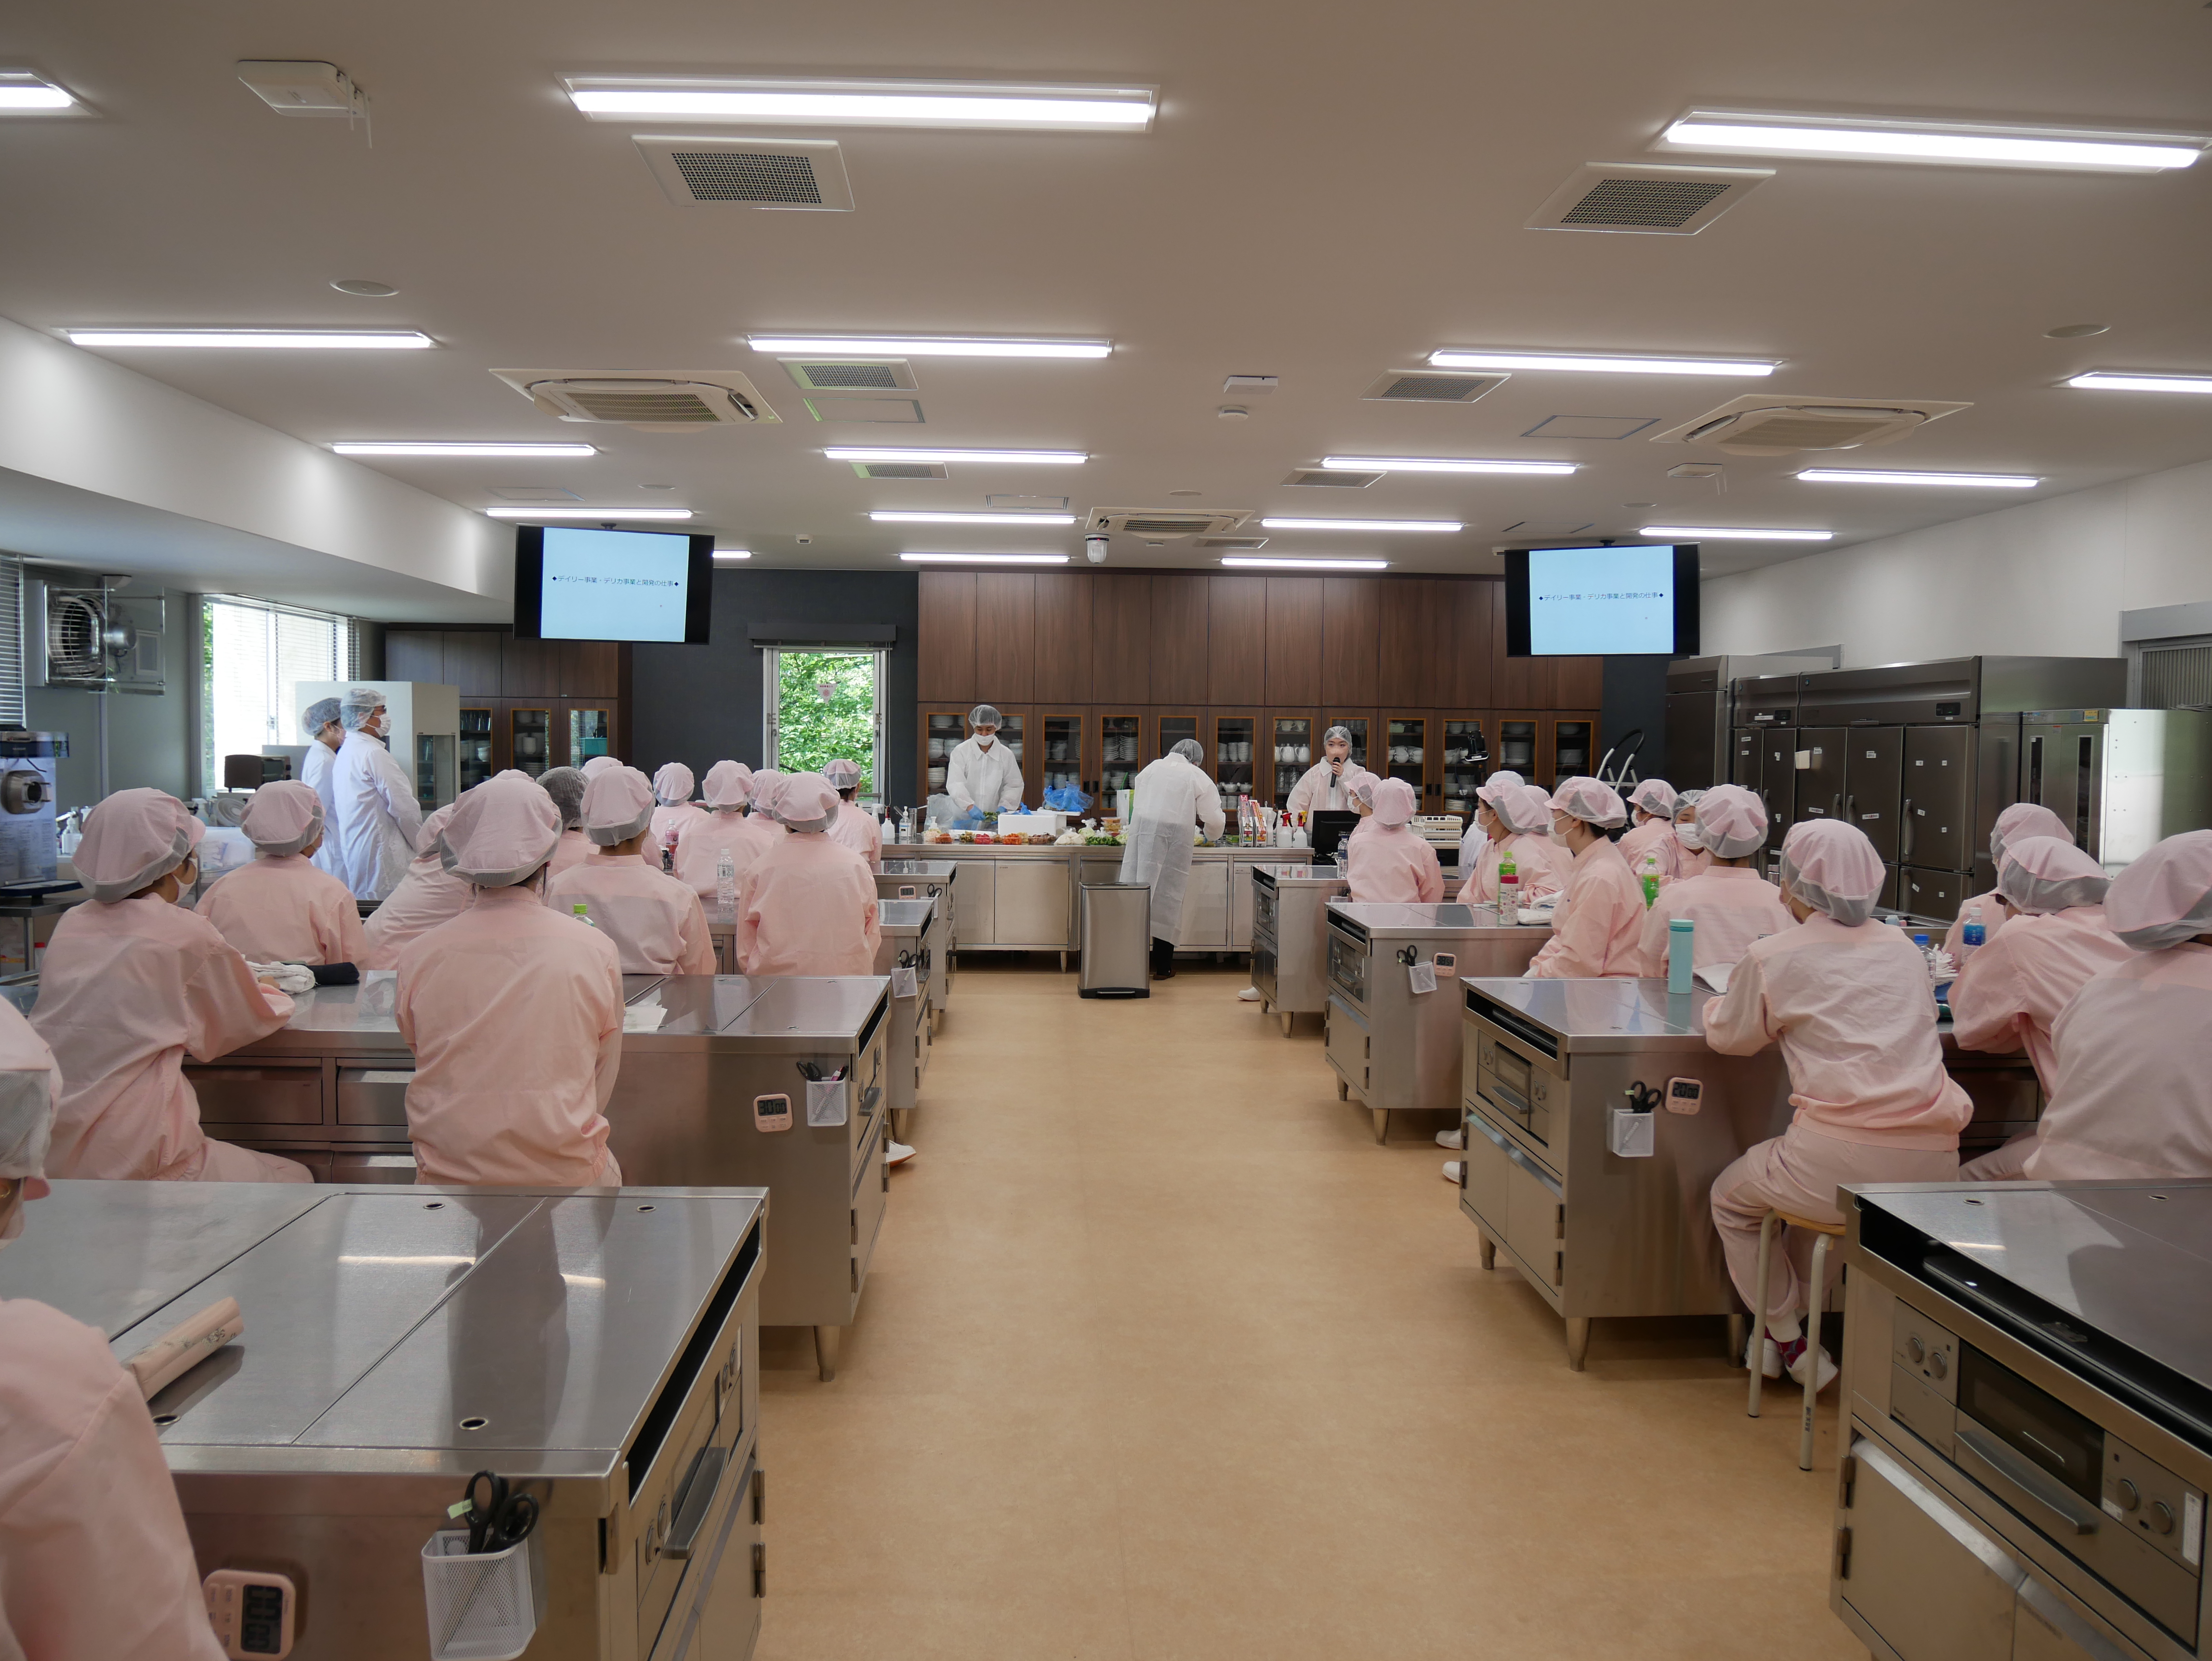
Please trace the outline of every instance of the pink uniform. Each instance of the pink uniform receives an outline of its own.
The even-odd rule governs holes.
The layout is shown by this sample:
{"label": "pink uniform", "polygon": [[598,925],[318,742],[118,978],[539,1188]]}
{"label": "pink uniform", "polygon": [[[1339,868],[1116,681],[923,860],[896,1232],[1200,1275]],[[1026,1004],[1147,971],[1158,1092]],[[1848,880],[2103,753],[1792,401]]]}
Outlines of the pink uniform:
{"label": "pink uniform", "polygon": [[1644,916],[1638,940],[1638,972],[1647,978],[1668,974],[1668,923],[1683,916],[1693,922],[1692,960],[1695,966],[1737,964],[1753,940],[1794,928],[1797,924],[1781,902],[1778,889],[1749,867],[1716,866],[1701,875],[1663,885],[1656,902]]}
{"label": "pink uniform", "polygon": [[1601,836],[1571,860],[1565,891],[1553,910],[1553,934],[1534,958],[1525,978],[1633,977],[1637,972],[1637,948],[1644,912],[1642,888],[1611,840]]}
{"label": "pink uniform", "polygon": [[1461,891],[1460,898],[1464,903],[1495,904],[1499,896],[1499,871],[1504,851],[1510,848],[1516,861],[1516,891],[1523,906],[1542,896],[1558,891],[1564,885],[1565,853],[1541,834],[1515,834],[1504,841],[1486,840],[1480,849],[1476,867]]}
{"label": "pink uniform", "polygon": [[2026,1049],[2045,1093],[2055,1091],[2058,1066],[2051,1032],[2061,1013],[2087,982],[2135,958],[2136,955],[2112,933],[2100,904],[2039,915],[2021,915],[2002,937],[1971,952],[1948,991],[1956,1041],[1962,1049],[2001,1052]]}
{"label": "pink uniform", "polygon": [[623,1004],[618,950],[606,934],[549,910],[531,886],[480,888],[470,910],[410,944],[398,963],[396,1019],[417,1062],[406,1105],[420,1180],[427,1183],[588,1185],[619,1182],[603,1115],[620,1062]]}
{"label": "pink uniform", "polygon": [[1626,831],[1616,845],[1632,873],[1641,878],[1644,859],[1648,853],[1656,860],[1662,884],[1675,879],[1680,867],[1680,855],[1691,851],[1681,848],[1671,823],[1664,818],[1652,818]]}
{"label": "pink uniform", "polygon": [[656,861],[660,854],[672,851],[684,830],[710,817],[706,810],[694,803],[684,802],[672,805],[665,804],[655,806],[648,831],[647,848],[653,851]]}
{"label": "pink uniform", "polygon": [[1714,857],[1711,851],[1702,848],[1693,849],[1682,845],[1677,837],[1675,843],[1675,868],[1670,880],[1684,880],[1705,874],[1712,869]]}
{"label": "pink uniform", "polygon": [[572,827],[562,830],[549,861],[549,876],[557,876],[583,862],[592,852],[592,846],[582,829]]}
{"label": "pink uniform", "polygon": [[32,1025],[52,1050],[67,1086],[58,1104],[46,1169],[55,1177],[247,1181],[308,1181],[306,1169],[294,1162],[210,1141],[202,1134],[197,1097],[181,1071],[185,1054],[206,1062],[282,1028],[293,1012],[291,999],[256,982],[245,959],[206,919],[152,894],[109,904],[87,903],[63,916],[47,951]]}
{"label": "pink uniform", "polygon": [[362,925],[366,944],[364,955],[355,961],[363,969],[395,969],[400,952],[414,939],[466,910],[475,893],[471,885],[446,871],[437,853],[417,856],[394,891],[381,903]]}
{"label": "pink uniform", "polygon": [[196,909],[245,957],[254,963],[361,964],[368,946],[356,900],[344,884],[317,868],[307,855],[293,854],[276,856],[263,855],[216,882],[201,898]]}
{"label": "pink uniform", "polygon": [[193,1551],[168,1468],[136,1379],[118,1365],[102,1334],[33,1300],[0,1301],[0,1654],[40,1661],[219,1661],[224,1652],[210,1626]]}
{"label": "pink uniform", "polygon": [[724,811],[708,814],[703,823],[691,828],[678,844],[674,876],[707,903],[718,897],[720,855],[726,849],[731,852],[739,888],[746,873],[769,845],[768,836],[782,837],[781,828],[763,815],[744,816]]}
{"label": "pink uniform", "polygon": [[1438,858],[1432,846],[1402,825],[1377,825],[1366,837],[1354,839],[1347,859],[1350,898],[1361,903],[1437,904],[1443,900],[1443,885]]}
{"label": "pink uniform", "polygon": [[570,914],[580,903],[597,928],[616,944],[624,974],[711,975],[715,971],[713,941],[699,898],[686,885],[660,871],[639,855],[614,855],[597,849],[584,863],[549,881],[545,904],[557,913]]}
{"label": "pink uniform", "polygon": [[790,834],[776,827],[781,842],[752,864],[740,884],[735,947],[741,972],[751,976],[854,976],[872,974],[880,936],[874,879],[858,855],[819,834]]}
{"label": "pink uniform", "polygon": [[866,863],[872,873],[881,870],[882,830],[880,821],[872,813],[850,802],[840,802],[836,818],[826,834],[830,840],[854,852]]}

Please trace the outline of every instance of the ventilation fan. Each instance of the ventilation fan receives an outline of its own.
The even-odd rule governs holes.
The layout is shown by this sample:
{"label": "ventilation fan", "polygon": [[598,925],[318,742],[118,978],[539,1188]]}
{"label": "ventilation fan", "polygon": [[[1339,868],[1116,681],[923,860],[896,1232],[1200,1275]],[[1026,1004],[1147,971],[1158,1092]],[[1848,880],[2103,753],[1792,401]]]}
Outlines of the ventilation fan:
{"label": "ventilation fan", "polygon": [[1759,184],[1774,175],[1771,169],[1627,164],[1584,164],[1548,198],[1526,224],[1530,228],[1688,235],[1700,232]]}
{"label": "ventilation fan", "polygon": [[886,462],[856,462],[850,464],[856,474],[862,478],[882,480],[942,479],[950,477],[946,465],[939,463]]}
{"label": "ventilation fan", "polygon": [[1154,544],[1205,535],[1222,535],[1234,531],[1250,516],[1252,510],[1219,510],[1212,512],[1184,509],[1147,510],[1101,508],[1092,510],[1086,521],[1091,532],[1125,533]]}
{"label": "ventilation fan", "polygon": [[125,597],[107,585],[90,589],[33,582],[28,642],[32,684],[49,687],[155,695],[165,692],[162,658],[166,604],[161,593]]}
{"label": "ventilation fan", "polygon": [[1738,455],[1775,456],[1806,451],[1875,447],[1898,441],[1929,422],[1971,406],[1962,403],[1803,398],[1785,402],[1771,394],[1751,394],[1739,398],[1656,437],[1652,441],[1687,443]]}
{"label": "ventilation fan", "polygon": [[850,211],[854,206],[839,144],[836,141],[639,136],[634,141],[669,200],[681,206],[725,204],[789,210]]}
{"label": "ventilation fan", "polygon": [[1282,481],[1285,485],[1306,487],[1345,488],[1365,488],[1383,478],[1382,472],[1341,469],[1300,468],[1294,471]]}
{"label": "ventilation fan", "polygon": [[574,372],[495,369],[491,373],[533,402],[541,411],[568,422],[623,424],[643,431],[668,431],[780,422],[747,377],[738,372]]}
{"label": "ventilation fan", "polygon": [[1510,378],[1506,374],[1462,374],[1425,370],[1386,373],[1361,395],[1364,401],[1411,401],[1464,404],[1473,402]]}
{"label": "ventilation fan", "polygon": [[840,392],[909,391],[918,389],[909,362],[898,359],[839,358],[834,359],[778,360],[795,383],[804,390]]}

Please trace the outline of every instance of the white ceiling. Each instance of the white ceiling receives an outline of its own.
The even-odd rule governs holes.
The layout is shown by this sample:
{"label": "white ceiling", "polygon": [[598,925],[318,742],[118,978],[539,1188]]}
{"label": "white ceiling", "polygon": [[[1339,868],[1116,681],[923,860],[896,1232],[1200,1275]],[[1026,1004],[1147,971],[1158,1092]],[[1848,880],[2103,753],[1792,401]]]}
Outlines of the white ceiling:
{"label": "white ceiling", "polygon": [[[1533,232],[1522,223],[1579,163],[1640,159],[1665,122],[1691,106],[1928,114],[2212,131],[2212,11],[2193,0],[1881,0],[1839,9],[1739,0],[1558,0],[1548,5],[1199,6],[1150,0],[1087,7],[853,0],[830,9],[503,0],[323,9],[251,0],[212,9],[133,0],[17,11],[0,29],[0,64],[46,72],[93,105],[97,119],[0,121],[0,312],[34,328],[95,323],[419,327],[442,350],[407,354],[107,353],[141,372],[301,438],[591,438],[607,453],[586,463],[386,462],[392,476],[472,508],[501,486],[556,484],[595,504],[683,505],[764,565],[872,567],[914,547],[1077,550],[1079,532],[872,526],[868,508],[979,508],[988,492],[1066,492],[1075,508],[1204,506],[1295,514],[1465,519],[1461,537],[1276,534],[1268,552],[1384,554],[1403,570],[1484,570],[1515,523],[1619,536],[1650,520],[1827,526],[1845,544],[2014,503],[2026,494],[1807,486],[1786,476],[1803,460],[1728,459],[1648,438],[1742,392],[1971,401],[1915,438],[1846,463],[2045,474],[2050,495],[2212,456],[2212,399],[2063,391],[2052,383],[2090,366],[2212,370],[2212,164],[2153,178],[1783,161],[1778,175],[1695,238]],[[1133,82],[1161,88],[1161,116],[1148,136],[839,131],[859,209],[845,215],[672,206],[618,123],[586,121],[558,90],[556,75],[601,69]],[[788,377],[742,339],[761,331],[1104,335],[1118,347],[1104,363],[917,362],[925,427],[817,424]],[[748,373],[781,425],[662,436],[552,421],[488,373],[513,364]],[[1779,356],[1771,382],[1521,374],[1470,407],[1361,402],[1370,380],[1453,344]],[[818,447],[867,441],[1087,448],[1087,466],[959,468],[942,483],[863,482]],[[342,122],[279,118],[234,79],[234,60],[290,57],[335,61],[373,96],[374,146]],[[1364,491],[1287,489],[1285,473],[1332,453],[1527,456],[1583,463],[1572,479],[1395,475]],[[1554,414],[1656,417],[1648,433],[1620,441],[1522,436]],[[1216,418],[1231,373],[1280,376],[1241,423]],[[1709,574],[1803,554],[1756,544],[1707,545]],[[1116,563],[1198,566],[1202,555],[1116,540]],[[1681,460],[1726,459],[1727,493],[1663,477]],[[330,289],[339,277],[394,283],[397,298],[357,301]],[[2053,342],[2048,327],[2108,322],[2100,338]]]}

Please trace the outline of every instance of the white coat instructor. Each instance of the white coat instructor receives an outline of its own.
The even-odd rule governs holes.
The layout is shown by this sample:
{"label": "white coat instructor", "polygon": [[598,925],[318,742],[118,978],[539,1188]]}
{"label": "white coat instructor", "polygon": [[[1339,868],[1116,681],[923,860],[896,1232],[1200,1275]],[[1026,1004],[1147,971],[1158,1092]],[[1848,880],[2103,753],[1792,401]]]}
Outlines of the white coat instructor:
{"label": "white coat instructor", "polygon": [[1350,759],[1352,739],[1349,729],[1340,725],[1329,727],[1323,737],[1323,759],[1313,764],[1300,778],[1289,794],[1285,809],[1294,814],[1323,811],[1352,812],[1350,788],[1366,770]]}
{"label": "white coat instructor", "polygon": [[346,731],[334,763],[333,795],[337,809],[337,874],[356,897],[381,900],[397,886],[412,861],[423,817],[406,772],[383,743],[391,725],[382,695],[372,688],[355,687],[340,702],[340,719]]}
{"label": "white coat instructor", "polygon": [[1024,784],[1020,760],[996,738],[1003,720],[999,711],[988,705],[978,705],[969,715],[971,735],[954,748],[947,765],[946,792],[959,816],[978,812],[986,814],[1017,809],[1021,806]]}
{"label": "white coat instructor", "polygon": [[1225,820],[1213,781],[1197,764],[1203,752],[1195,739],[1179,740],[1168,754],[1146,766],[1134,780],[1133,812],[1119,878],[1122,884],[1148,884],[1152,977],[1157,981],[1174,977],[1174,954],[1180,938],[1186,888],[1192,867],[1194,825],[1203,824],[1209,838],[1221,836]]}

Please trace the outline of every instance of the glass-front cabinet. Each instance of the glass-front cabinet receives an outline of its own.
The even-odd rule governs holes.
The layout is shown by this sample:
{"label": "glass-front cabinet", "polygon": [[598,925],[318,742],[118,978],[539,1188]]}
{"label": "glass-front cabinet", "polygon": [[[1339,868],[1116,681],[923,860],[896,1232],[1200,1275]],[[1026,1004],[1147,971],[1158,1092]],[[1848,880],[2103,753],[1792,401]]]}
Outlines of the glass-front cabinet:
{"label": "glass-front cabinet", "polygon": [[1256,733],[1260,723],[1251,716],[1222,716],[1215,718],[1215,775],[1224,815],[1234,820],[1238,796],[1255,794]]}
{"label": "glass-front cabinet", "polygon": [[567,711],[568,736],[568,765],[580,768],[593,757],[612,754],[612,710],[604,708],[573,707]]}
{"label": "glass-front cabinet", "polygon": [[458,787],[462,792],[489,779],[495,770],[494,757],[494,711],[487,707],[463,707],[459,710],[459,733],[458,750]]}
{"label": "glass-front cabinet", "polygon": [[932,711],[924,714],[924,775],[926,795],[945,794],[950,756],[966,736],[965,715],[961,712]]}
{"label": "glass-front cabinet", "polygon": [[[1340,715],[1328,716],[1323,730],[1324,738],[1328,730],[1340,727],[1346,729],[1351,739],[1349,762],[1368,770],[1380,770],[1370,757],[1370,734],[1372,723],[1370,718],[1364,715]],[[1316,745],[1316,756],[1320,753],[1321,745]]]}
{"label": "glass-front cabinet", "polygon": [[1443,811],[1471,818],[1475,808],[1475,794],[1485,776],[1490,755],[1482,722],[1477,719],[1443,719],[1441,786]]}
{"label": "glass-front cabinet", "polygon": [[1002,712],[1001,723],[995,741],[1006,746],[1024,781],[1024,802],[1035,792],[1035,781],[1030,771],[1024,741],[1024,717],[1018,714]]}
{"label": "glass-front cabinet", "polygon": [[552,733],[550,709],[519,707],[509,709],[510,752],[514,768],[533,777],[541,776],[553,764],[550,751]]}
{"label": "glass-front cabinet", "polygon": [[1538,753],[1540,722],[1533,717],[1525,719],[1507,717],[1499,719],[1495,770],[1514,771],[1526,782],[1539,782]]}
{"label": "glass-front cabinet", "polygon": [[1391,717],[1387,725],[1387,751],[1384,767],[1379,770],[1384,776],[1407,782],[1415,793],[1418,812],[1427,811],[1429,719],[1419,716]]}
{"label": "glass-front cabinet", "polygon": [[1272,733],[1271,760],[1273,785],[1266,799],[1278,810],[1285,807],[1291,791],[1321,753],[1313,717],[1277,715],[1269,721]]}
{"label": "glass-front cabinet", "polygon": [[1142,764],[1140,759],[1141,716],[1132,715],[1102,715],[1098,719],[1097,764],[1103,799],[1098,808],[1102,814],[1111,815],[1118,812],[1116,791],[1133,788],[1134,778]]}
{"label": "glass-front cabinet", "polygon": [[1041,783],[1042,790],[1088,789],[1084,773],[1085,753],[1083,718],[1079,715],[1045,715],[1042,717],[1044,750],[1042,763]]}
{"label": "glass-front cabinet", "polygon": [[1554,756],[1553,788],[1567,778],[1593,774],[1595,759],[1594,750],[1595,723],[1586,720],[1563,720],[1554,723]]}
{"label": "glass-front cabinet", "polygon": [[[1164,715],[1159,717],[1154,757],[1170,753],[1176,744],[1184,739],[1200,740],[1200,718],[1194,715]],[[1203,767],[1205,763],[1202,756],[1200,764]]]}

